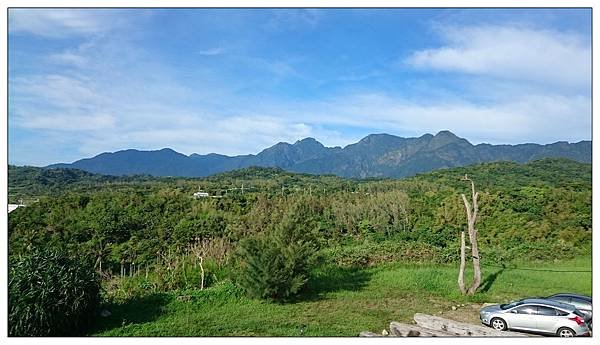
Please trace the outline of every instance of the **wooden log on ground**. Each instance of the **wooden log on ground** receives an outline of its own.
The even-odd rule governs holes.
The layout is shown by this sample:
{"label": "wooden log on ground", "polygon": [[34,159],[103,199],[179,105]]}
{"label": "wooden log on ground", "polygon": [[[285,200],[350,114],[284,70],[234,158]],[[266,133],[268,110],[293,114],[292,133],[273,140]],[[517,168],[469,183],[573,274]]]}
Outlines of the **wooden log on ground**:
{"label": "wooden log on ground", "polygon": [[390,323],[390,335],[400,337],[448,337],[457,336],[452,333],[429,329],[416,325],[409,324],[405,324],[394,321]]}
{"label": "wooden log on ground", "polygon": [[478,337],[482,336],[503,337],[526,337],[531,335],[521,333],[506,331],[498,331],[492,328],[481,325],[475,325],[456,321],[435,316],[417,313],[414,316],[415,323],[420,326],[427,329],[447,332],[454,336],[474,336]]}
{"label": "wooden log on ground", "polygon": [[359,337],[383,337],[383,335],[367,331],[364,331],[359,334]]}

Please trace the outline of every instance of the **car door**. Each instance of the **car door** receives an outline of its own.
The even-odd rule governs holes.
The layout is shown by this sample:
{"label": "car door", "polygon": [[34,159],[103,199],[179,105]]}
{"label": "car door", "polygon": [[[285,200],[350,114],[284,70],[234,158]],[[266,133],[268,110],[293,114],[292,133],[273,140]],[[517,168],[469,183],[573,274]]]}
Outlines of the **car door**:
{"label": "car door", "polygon": [[528,330],[536,330],[537,324],[536,326],[537,307],[533,305],[523,305],[510,310],[508,320],[507,320],[509,328]]}
{"label": "car door", "polygon": [[541,332],[554,333],[557,331],[555,326],[559,320],[559,314],[555,308],[544,306],[537,306],[536,329]]}

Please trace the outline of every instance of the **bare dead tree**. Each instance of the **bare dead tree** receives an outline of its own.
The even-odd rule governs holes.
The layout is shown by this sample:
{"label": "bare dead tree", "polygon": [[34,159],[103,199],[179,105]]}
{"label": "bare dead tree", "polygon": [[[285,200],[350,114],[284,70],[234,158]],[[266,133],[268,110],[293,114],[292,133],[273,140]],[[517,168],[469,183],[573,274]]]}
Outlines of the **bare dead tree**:
{"label": "bare dead tree", "polygon": [[214,262],[219,266],[227,263],[228,254],[231,250],[231,244],[229,240],[224,238],[220,238],[202,239],[196,238],[196,241],[187,248],[188,253],[190,253],[194,259],[194,263],[195,267],[200,266],[200,287],[203,291],[205,283],[205,275],[206,273],[203,265],[205,260],[210,260]]}
{"label": "bare dead tree", "polygon": [[200,262],[199,263],[201,271],[201,278],[200,287],[202,291],[204,287],[204,285],[205,275],[203,265],[203,258],[201,255],[199,258]]}
{"label": "bare dead tree", "polygon": [[[471,184],[471,197],[472,205],[464,194],[460,194],[464,203],[467,215],[469,241],[471,245],[472,259],[474,275],[471,286],[466,290],[466,294],[473,295],[481,283],[481,275],[477,239],[477,230],[475,226],[478,213],[478,203],[477,203],[479,194],[475,190],[474,182],[465,174],[463,181],[469,181]],[[465,248],[466,250],[464,229],[461,233],[461,265],[459,271],[459,288],[462,294],[465,294],[464,278],[465,260]]]}
{"label": "bare dead tree", "polygon": [[465,255],[465,233],[464,228],[461,232],[461,238],[460,259],[460,263],[458,279],[458,284],[460,292],[464,295],[467,291],[465,287],[464,278],[464,273],[466,264]]}
{"label": "bare dead tree", "polygon": [[190,246],[190,250],[199,264],[201,273],[200,282],[200,288],[202,291],[204,287],[205,275],[203,264],[203,259],[206,255],[208,250],[208,244],[209,246],[207,239],[202,241],[197,241],[194,246]]}

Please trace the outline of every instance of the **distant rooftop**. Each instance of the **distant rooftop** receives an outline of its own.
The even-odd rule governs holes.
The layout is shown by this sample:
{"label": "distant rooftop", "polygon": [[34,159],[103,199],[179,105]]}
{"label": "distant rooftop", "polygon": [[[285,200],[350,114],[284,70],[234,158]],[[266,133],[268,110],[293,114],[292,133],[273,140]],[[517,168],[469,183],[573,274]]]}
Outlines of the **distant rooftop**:
{"label": "distant rooftop", "polygon": [[8,213],[10,213],[20,207],[25,207],[25,205],[21,204],[8,204]]}

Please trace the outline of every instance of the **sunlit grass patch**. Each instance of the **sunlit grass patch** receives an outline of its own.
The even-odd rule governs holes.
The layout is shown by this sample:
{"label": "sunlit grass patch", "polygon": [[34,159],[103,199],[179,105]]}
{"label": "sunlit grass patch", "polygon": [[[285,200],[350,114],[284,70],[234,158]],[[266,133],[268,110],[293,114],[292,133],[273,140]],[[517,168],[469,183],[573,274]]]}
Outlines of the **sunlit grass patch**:
{"label": "sunlit grass patch", "polygon": [[[415,312],[435,314],[448,311],[454,305],[465,303],[502,302],[529,296],[544,296],[554,293],[567,291],[591,295],[591,272],[578,272],[591,270],[591,259],[587,257],[572,260],[542,263],[518,262],[503,267],[482,266],[484,291],[471,296],[461,296],[457,287],[457,265],[402,264],[396,263],[365,269],[331,266],[323,266],[313,271],[306,288],[296,300],[284,304],[274,303],[244,297],[238,289],[228,281],[202,291],[193,290],[164,294],[110,307],[113,315],[100,321],[95,335],[144,336],[355,336],[363,330],[380,331],[388,327],[390,321],[410,322]],[[470,282],[473,273],[467,269],[466,283]],[[465,312],[476,313],[476,309],[465,309]],[[188,296],[185,300],[176,298],[181,295]]]}

